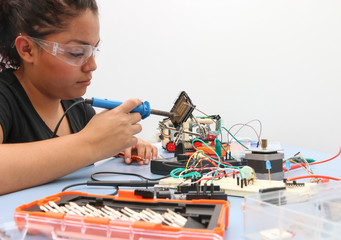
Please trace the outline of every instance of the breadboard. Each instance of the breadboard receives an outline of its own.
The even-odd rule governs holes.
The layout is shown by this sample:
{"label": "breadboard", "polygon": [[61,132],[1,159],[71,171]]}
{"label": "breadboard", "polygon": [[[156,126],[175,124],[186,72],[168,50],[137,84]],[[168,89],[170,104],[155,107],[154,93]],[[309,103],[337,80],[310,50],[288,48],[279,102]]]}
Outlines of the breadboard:
{"label": "breadboard", "polygon": [[[237,186],[237,179],[229,178],[224,178],[222,179],[213,181],[214,185],[219,185],[222,191],[229,195],[234,196],[245,197],[245,196],[257,193],[262,189],[282,187],[286,187],[286,191],[295,192],[299,192],[308,191],[311,186],[315,186],[317,183],[305,183],[304,186],[293,185],[291,186],[286,185],[283,181],[275,180],[270,180],[272,181],[266,180],[256,179],[248,184],[242,188],[240,182]],[[160,181],[159,187],[164,185],[170,188],[176,188],[181,183],[183,186],[192,184],[190,180],[186,180],[169,177],[161,180]],[[207,181],[207,185],[211,183],[211,181]],[[204,185],[206,181],[204,183],[202,180],[201,185]]]}

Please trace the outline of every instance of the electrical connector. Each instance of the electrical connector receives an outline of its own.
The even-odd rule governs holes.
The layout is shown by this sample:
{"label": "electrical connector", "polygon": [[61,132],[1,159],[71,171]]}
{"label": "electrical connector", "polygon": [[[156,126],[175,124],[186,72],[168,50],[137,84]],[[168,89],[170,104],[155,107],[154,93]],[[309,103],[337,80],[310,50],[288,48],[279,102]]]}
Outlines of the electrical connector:
{"label": "electrical connector", "polygon": [[135,189],[134,194],[138,196],[142,196],[142,198],[145,198],[150,199],[154,198],[154,191],[147,189]]}

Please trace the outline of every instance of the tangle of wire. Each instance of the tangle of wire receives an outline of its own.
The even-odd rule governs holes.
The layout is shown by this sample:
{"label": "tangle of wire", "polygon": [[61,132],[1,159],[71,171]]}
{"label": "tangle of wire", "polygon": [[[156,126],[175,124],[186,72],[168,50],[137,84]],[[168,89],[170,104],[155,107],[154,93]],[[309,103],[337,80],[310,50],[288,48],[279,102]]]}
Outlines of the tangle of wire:
{"label": "tangle of wire", "polygon": [[311,165],[314,165],[324,163],[332,160],[340,156],[341,152],[341,148],[340,146],[339,152],[334,156],[328,159],[320,161],[315,161],[312,159],[308,159],[304,157],[299,153],[296,154],[291,158],[284,160],[283,163],[287,161],[289,161],[291,165],[290,164],[290,169],[287,169],[284,165],[283,170],[288,172],[289,175],[289,170],[299,169],[302,168],[306,171],[308,175],[290,178],[288,177],[287,181],[293,181],[295,180],[308,178],[311,179],[307,182],[316,182],[314,183],[320,182],[324,182],[322,181],[326,179],[329,180],[341,181],[341,179],[333,177],[321,175],[315,175],[313,171],[311,169]]}
{"label": "tangle of wire", "polygon": [[[239,174],[242,181],[243,179],[243,175],[238,166],[233,166],[230,164],[223,162],[221,154],[218,154],[216,150],[207,145],[208,144],[201,139],[194,139],[192,142],[192,147],[197,151],[191,155],[186,164],[186,168],[178,168],[171,171],[170,175],[175,178],[182,178],[186,181],[186,178],[197,179],[197,183],[203,180],[207,180],[211,179],[212,180],[211,184],[217,178],[221,178],[221,176],[229,176],[231,173],[226,173],[225,170],[232,170],[232,175]],[[238,143],[246,149],[249,149],[242,143],[232,134],[230,130],[235,126],[242,125],[236,133],[237,134],[243,127],[247,126],[253,129],[257,136],[258,145],[260,141],[260,137],[262,130],[262,124],[258,119],[254,119],[244,124],[237,124],[233,126],[229,130],[222,126],[220,126],[217,132],[215,141],[219,141],[219,144],[226,154],[227,155],[228,150],[224,146],[220,144],[223,141],[218,139],[219,133],[222,140],[222,130],[225,130],[227,133],[227,139],[231,136]],[[204,152],[196,147],[194,143],[199,141],[213,152],[218,161]],[[257,131],[253,127],[248,124],[254,121],[258,121],[260,125],[260,130],[258,135]],[[208,162],[215,167],[206,167],[202,166],[202,162],[204,160]],[[199,156],[199,152],[201,156],[189,167],[189,163],[190,163],[194,156]],[[203,112],[199,110],[194,106],[190,106],[192,107],[206,116],[211,117]],[[203,176],[200,172],[204,170],[210,170],[209,172],[204,175]],[[232,141],[232,138],[230,143],[229,139],[227,144],[228,149]],[[222,171],[219,166],[223,166],[224,168]],[[163,131],[161,134],[167,137]],[[219,153],[221,153],[221,149],[219,149]],[[197,167],[201,164],[200,168]]]}
{"label": "tangle of wire", "polygon": [[[232,171],[234,175],[239,174],[242,180],[243,176],[238,166],[233,166],[230,164],[223,161],[219,155],[214,149],[207,145],[207,143],[200,139],[195,139],[192,141],[192,145],[196,152],[192,154],[188,160],[185,168],[178,168],[171,171],[170,175],[175,178],[183,178],[185,182],[187,178],[197,179],[196,184],[203,180],[212,180],[219,179],[223,176],[227,176],[231,175],[225,171]],[[198,141],[200,142],[212,151],[217,159],[213,158],[204,152],[206,151],[200,150],[196,147],[194,143]],[[202,165],[202,163],[204,160],[210,163],[213,166],[207,167]],[[204,170],[211,170],[204,174],[200,173]],[[190,167],[189,164],[193,159],[193,163]],[[227,151],[224,147],[224,150],[227,154]],[[219,167],[221,166],[225,167],[222,169]],[[202,166],[198,167],[199,164]]]}

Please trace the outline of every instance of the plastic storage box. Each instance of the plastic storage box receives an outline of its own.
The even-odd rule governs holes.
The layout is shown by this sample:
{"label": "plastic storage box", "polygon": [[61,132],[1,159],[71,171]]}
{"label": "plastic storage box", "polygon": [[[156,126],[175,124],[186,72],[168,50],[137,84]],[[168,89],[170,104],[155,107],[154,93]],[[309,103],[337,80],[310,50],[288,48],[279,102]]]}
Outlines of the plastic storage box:
{"label": "plastic storage box", "polygon": [[[28,231],[30,236],[34,235],[45,236],[45,239],[127,239],[135,240],[140,239],[146,240],[153,239],[197,239],[204,240],[212,239],[219,240],[224,238],[225,230],[228,224],[228,220],[229,202],[221,200],[194,200],[190,201],[184,200],[154,199],[144,199],[140,196],[134,195],[134,192],[126,191],[119,191],[119,197],[99,195],[95,195],[78,192],[64,192],[20,206],[16,209],[15,216],[15,221],[18,227]],[[156,223],[141,221],[114,220],[104,217],[93,217],[73,215],[57,212],[42,212],[39,207],[51,201],[55,202],[57,205],[62,206],[67,203],[72,202],[82,205],[90,204],[95,207],[108,206],[117,209],[128,207],[137,211],[143,209],[150,208],[157,212],[161,212],[170,209],[177,212],[187,218],[186,224],[182,227],[177,227],[165,225],[161,223]]]}
{"label": "plastic storage box", "polygon": [[243,206],[244,222],[244,232],[246,239],[278,240],[299,239],[309,240],[318,239],[341,239],[341,182],[334,182],[332,183],[320,184],[311,188],[307,191],[299,193],[295,192],[280,191],[269,193],[258,194],[245,197]]}

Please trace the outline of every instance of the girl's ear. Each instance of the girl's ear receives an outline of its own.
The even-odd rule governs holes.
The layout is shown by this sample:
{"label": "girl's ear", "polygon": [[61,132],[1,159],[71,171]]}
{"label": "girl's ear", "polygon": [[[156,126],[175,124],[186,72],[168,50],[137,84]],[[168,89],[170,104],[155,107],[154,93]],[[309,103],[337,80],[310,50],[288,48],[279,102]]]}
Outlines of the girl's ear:
{"label": "girl's ear", "polygon": [[15,41],[15,46],[17,50],[18,53],[24,62],[31,63],[33,62],[33,52],[36,48],[36,47],[32,41],[26,37],[21,35],[17,37]]}

